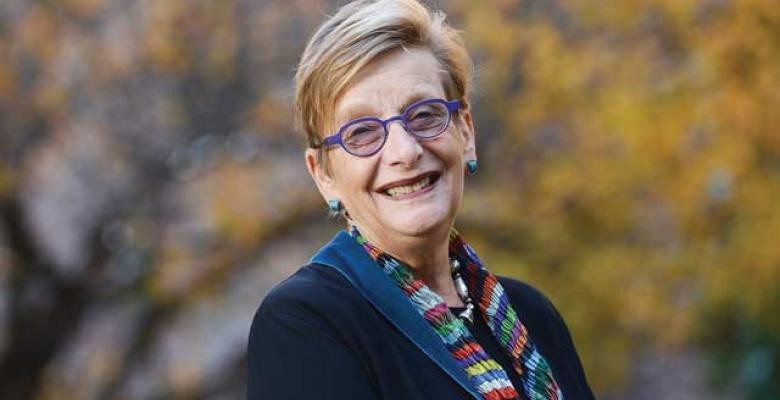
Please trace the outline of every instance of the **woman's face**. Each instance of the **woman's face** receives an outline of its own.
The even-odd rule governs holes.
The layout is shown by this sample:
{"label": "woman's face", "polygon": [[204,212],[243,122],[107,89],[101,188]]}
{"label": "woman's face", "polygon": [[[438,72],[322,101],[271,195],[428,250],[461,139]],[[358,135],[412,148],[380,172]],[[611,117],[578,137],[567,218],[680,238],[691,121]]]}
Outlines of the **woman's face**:
{"label": "woman's face", "polygon": [[[449,231],[462,199],[465,160],[475,159],[474,132],[469,110],[455,112],[446,132],[432,139],[420,140],[404,130],[403,126],[397,121],[388,125],[388,136],[384,147],[374,155],[364,158],[353,156],[337,146],[325,149],[330,171],[325,171],[322,165],[317,163],[316,150],[308,149],[306,155],[309,170],[326,200],[339,199],[362,234],[380,246],[394,247],[411,238]],[[413,48],[391,52],[374,61],[360,72],[336,103],[333,132],[352,119],[370,116],[385,119],[402,113],[407,106],[419,100],[445,97],[439,64],[429,50]]]}

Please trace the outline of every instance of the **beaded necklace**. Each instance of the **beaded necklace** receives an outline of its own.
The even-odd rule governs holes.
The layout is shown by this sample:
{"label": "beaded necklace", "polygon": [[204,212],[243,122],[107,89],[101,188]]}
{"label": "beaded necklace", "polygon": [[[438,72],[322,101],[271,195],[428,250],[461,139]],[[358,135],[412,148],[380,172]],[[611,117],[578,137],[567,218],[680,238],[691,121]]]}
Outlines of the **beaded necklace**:
{"label": "beaded necklace", "polygon": [[[507,295],[495,276],[486,270],[472,248],[464,242],[458,233],[453,229],[450,235],[449,251],[451,259],[466,266],[453,265],[453,274],[466,275],[471,296],[469,298],[477,299],[477,304],[489,328],[500,345],[510,356],[514,368],[520,377],[525,395],[531,400],[563,400],[563,396],[548,364],[544,358],[536,349],[525,327],[510,304]],[[485,400],[520,399],[519,395],[502,367],[485,352],[481,345],[477,343],[461,318],[454,316],[442,298],[412,274],[410,268],[400,261],[370,244],[359,232],[355,226],[350,226],[350,233],[406,295],[417,310],[441,338],[455,360],[474,384]]]}

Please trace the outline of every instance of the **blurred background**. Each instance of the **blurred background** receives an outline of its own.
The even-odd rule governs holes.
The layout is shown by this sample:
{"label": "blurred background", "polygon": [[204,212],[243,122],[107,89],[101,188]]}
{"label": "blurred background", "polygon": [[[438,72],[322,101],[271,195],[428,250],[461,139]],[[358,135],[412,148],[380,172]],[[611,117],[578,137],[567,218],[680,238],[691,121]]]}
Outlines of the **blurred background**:
{"label": "blurred background", "polygon": [[[304,140],[292,125],[292,78],[297,59],[316,25],[341,2],[309,0],[141,1],[117,0],[1,0],[0,5],[0,399],[244,399],[246,338],[254,311],[268,289],[302,265],[341,225],[326,218],[326,208],[305,170],[302,154]],[[435,2],[463,32],[478,68],[474,100],[481,172],[469,180],[458,227],[494,271],[533,283],[551,298],[568,322],[593,388],[600,399],[780,399],[780,7],[775,0],[658,0],[652,1],[456,0]]]}

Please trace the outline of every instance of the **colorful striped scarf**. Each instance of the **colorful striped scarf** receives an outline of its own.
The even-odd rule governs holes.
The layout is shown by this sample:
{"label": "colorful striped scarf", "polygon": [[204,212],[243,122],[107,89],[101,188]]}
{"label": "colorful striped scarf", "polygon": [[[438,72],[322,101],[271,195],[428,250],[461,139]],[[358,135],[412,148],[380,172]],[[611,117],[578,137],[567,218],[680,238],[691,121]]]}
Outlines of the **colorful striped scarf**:
{"label": "colorful striped scarf", "polygon": [[[515,370],[521,378],[525,395],[529,400],[563,400],[563,396],[548,364],[533,344],[524,325],[511,305],[505,292],[495,276],[486,270],[472,248],[464,242],[454,228],[450,235],[449,254],[467,267],[462,272],[467,282],[470,296],[480,309],[487,325],[500,345],[509,355]],[[418,311],[441,338],[453,357],[486,400],[519,399],[519,395],[502,367],[485,352],[481,345],[477,343],[461,319],[452,314],[443,299],[412,274],[407,265],[370,244],[353,225],[349,232],[364,248],[385,272],[403,291]]]}

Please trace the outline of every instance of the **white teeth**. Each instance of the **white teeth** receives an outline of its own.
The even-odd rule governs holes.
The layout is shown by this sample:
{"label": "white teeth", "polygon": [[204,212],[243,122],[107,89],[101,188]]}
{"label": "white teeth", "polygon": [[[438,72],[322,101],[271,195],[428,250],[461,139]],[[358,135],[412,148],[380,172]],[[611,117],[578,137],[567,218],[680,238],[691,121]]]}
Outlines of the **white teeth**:
{"label": "white teeth", "polygon": [[420,180],[415,183],[410,185],[400,186],[392,188],[386,190],[386,193],[391,196],[394,197],[407,194],[416,192],[430,185],[431,181],[430,175]]}

